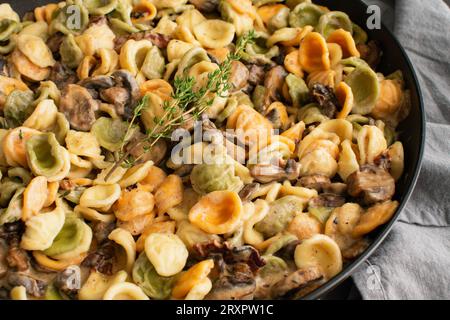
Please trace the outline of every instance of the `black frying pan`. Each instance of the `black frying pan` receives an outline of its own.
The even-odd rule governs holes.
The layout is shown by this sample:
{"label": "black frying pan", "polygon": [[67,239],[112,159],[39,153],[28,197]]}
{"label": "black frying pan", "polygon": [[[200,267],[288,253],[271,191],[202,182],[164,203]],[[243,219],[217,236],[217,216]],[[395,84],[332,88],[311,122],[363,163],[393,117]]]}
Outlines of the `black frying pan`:
{"label": "black frying pan", "polygon": [[[409,117],[399,125],[400,139],[403,143],[405,154],[405,166],[403,175],[397,184],[396,200],[401,203],[392,221],[377,229],[371,236],[372,242],[368,249],[355,260],[346,266],[342,272],[328,282],[305,297],[305,299],[317,299],[325,296],[350,276],[361,263],[371,255],[382,242],[390,231],[413,191],[420,169],[424,147],[425,135],[425,116],[422,97],[418,81],[413,67],[403,48],[388,29],[383,24],[380,30],[367,30],[370,39],[378,40],[382,45],[384,55],[378,70],[384,74],[389,74],[399,69],[403,72],[407,88],[411,90],[412,108]],[[366,12],[368,7],[360,0],[346,1],[324,0],[313,0],[314,3],[326,6],[333,10],[337,10],[345,12],[350,16],[351,20],[365,29],[366,23],[369,16]],[[16,0],[8,1],[17,12],[22,15],[40,5],[58,1],[56,0]]]}

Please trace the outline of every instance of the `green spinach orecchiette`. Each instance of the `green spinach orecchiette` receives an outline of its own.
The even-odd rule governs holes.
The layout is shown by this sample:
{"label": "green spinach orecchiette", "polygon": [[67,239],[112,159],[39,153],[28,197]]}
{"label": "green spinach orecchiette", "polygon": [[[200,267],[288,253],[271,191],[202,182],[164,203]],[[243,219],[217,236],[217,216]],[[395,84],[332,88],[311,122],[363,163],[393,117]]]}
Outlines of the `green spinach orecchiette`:
{"label": "green spinach orecchiette", "polygon": [[399,204],[394,198],[404,167],[404,149],[397,136],[397,126],[409,115],[410,95],[400,71],[385,75],[376,70],[382,55],[381,48],[346,14],[303,0],[68,0],[37,7],[21,18],[8,3],[0,4],[0,298],[61,300],[74,299],[137,300],[160,299],[273,299],[302,297],[341,272],[343,265],[358,257],[370,244],[370,233],[391,219]]}

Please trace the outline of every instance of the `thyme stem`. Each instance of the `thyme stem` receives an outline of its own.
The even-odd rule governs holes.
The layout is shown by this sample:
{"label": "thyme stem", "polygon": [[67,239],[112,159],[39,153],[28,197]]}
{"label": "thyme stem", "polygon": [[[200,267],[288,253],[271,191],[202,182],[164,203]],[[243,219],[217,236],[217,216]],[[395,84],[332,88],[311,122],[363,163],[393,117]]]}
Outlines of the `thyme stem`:
{"label": "thyme stem", "polygon": [[[208,74],[208,78],[206,86],[194,91],[195,79],[191,77],[174,78],[174,90],[170,101],[164,101],[163,107],[165,111],[161,118],[154,118],[155,125],[152,129],[143,139],[134,142],[129,146],[127,151],[117,160],[104,179],[107,180],[111,175],[122,163],[128,159],[131,154],[131,150],[147,142],[151,141],[150,145],[133,161],[135,162],[142,158],[144,154],[151,150],[152,148],[161,138],[168,137],[174,129],[188,120],[196,119],[211,106],[214,100],[214,96],[223,96],[230,88],[229,80],[231,73],[232,62],[240,60],[247,44],[251,43],[255,36],[253,30],[238,39],[234,52],[230,53],[217,69]],[[145,96],[135,108],[133,117],[129,125],[126,136],[136,120],[140,116],[143,109],[147,104],[149,97]],[[125,143],[125,138],[120,150],[123,151]]]}

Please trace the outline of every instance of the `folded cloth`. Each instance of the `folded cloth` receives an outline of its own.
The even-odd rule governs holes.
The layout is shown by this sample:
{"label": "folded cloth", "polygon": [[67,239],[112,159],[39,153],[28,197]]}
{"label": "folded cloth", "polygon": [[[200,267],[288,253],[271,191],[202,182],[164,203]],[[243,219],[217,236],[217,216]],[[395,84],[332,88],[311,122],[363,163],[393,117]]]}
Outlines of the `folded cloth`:
{"label": "folded cloth", "polygon": [[450,11],[448,5],[442,0],[389,0],[365,0],[371,4],[382,3],[382,8],[391,7],[393,14],[393,31],[406,50],[418,75],[423,95],[427,119],[426,129],[427,133],[423,165],[417,185],[411,198],[391,232],[383,243],[376,251],[353,275],[354,281],[364,299],[450,299],[450,139]]}

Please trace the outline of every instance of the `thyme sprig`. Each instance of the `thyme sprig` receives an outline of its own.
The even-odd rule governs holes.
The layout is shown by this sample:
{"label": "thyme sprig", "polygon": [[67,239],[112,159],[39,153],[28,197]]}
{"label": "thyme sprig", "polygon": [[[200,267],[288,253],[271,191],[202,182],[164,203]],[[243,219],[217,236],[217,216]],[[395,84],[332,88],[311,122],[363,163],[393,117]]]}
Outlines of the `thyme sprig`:
{"label": "thyme sprig", "polygon": [[[176,77],[173,84],[174,90],[169,101],[163,101],[163,108],[164,112],[162,116],[153,118],[155,126],[146,133],[145,137],[137,141],[133,142],[126,152],[122,152],[126,142],[124,141],[121,147],[122,156],[117,160],[104,179],[106,179],[121,165],[125,162],[128,165],[132,165],[140,159],[153,148],[158,141],[163,138],[169,138],[174,130],[187,121],[195,120],[212,105],[215,97],[226,97],[228,91],[231,87],[229,80],[233,61],[240,60],[245,49],[248,44],[252,43],[255,36],[254,31],[250,31],[238,39],[234,51],[228,54],[227,58],[221,63],[217,69],[209,73],[206,85],[194,91],[196,82],[194,77],[185,76],[181,77]],[[132,118],[129,124],[126,137],[134,124],[140,116],[148,101],[148,96],[144,96],[140,103],[135,107]],[[135,159],[130,158],[130,150],[147,143],[151,143],[143,148],[143,152]]]}

